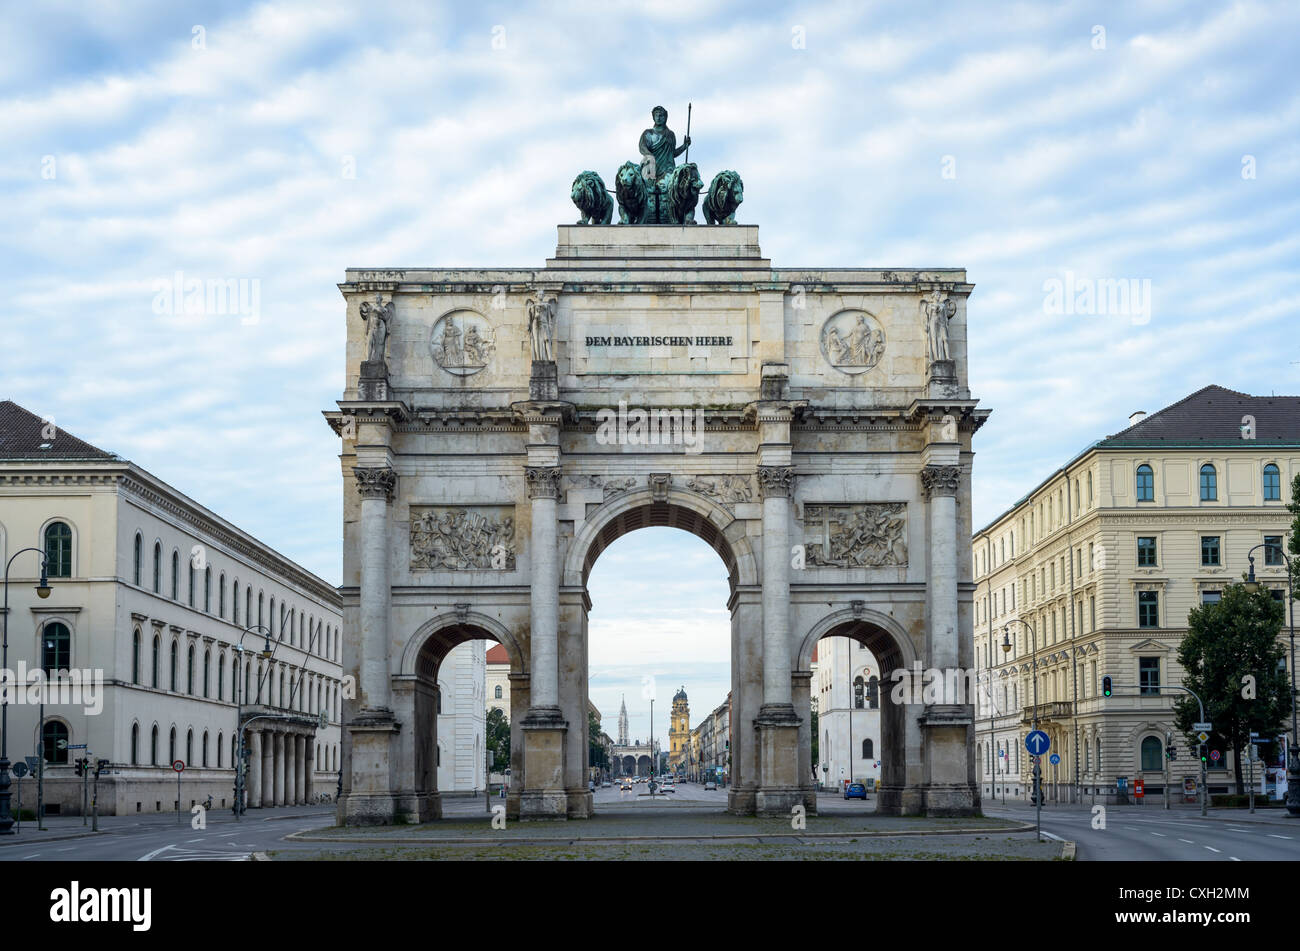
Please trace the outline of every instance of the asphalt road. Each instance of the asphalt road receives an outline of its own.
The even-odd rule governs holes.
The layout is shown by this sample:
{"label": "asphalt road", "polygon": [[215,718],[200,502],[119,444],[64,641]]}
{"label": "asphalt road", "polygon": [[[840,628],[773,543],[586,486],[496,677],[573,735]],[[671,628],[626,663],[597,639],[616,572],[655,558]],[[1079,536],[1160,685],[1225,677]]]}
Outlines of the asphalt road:
{"label": "asphalt road", "polygon": [[[1042,815],[1042,830],[1051,837],[1076,841],[1078,861],[1217,861],[1300,860],[1300,820],[1288,819],[1284,812],[1226,815],[1222,811],[1203,819],[1194,807],[1166,811],[1157,806],[1108,807],[1096,818],[1090,806],[1045,806]],[[1033,822],[1035,809],[1027,805],[995,805],[985,802],[984,814]],[[1098,818],[1104,817],[1104,828],[1094,827]]]}

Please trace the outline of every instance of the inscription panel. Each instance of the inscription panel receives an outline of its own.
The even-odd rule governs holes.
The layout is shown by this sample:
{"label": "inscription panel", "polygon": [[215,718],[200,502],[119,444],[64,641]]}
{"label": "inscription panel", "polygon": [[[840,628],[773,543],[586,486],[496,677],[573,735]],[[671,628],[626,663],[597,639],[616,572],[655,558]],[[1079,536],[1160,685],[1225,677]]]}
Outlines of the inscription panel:
{"label": "inscription panel", "polygon": [[749,350],[749,323],[747,310],[729,309],[665,311],[651,310],[622,310],[598,313],[579,311],[572,314],[569,345],[573,375],[716,374],[746,373]]}

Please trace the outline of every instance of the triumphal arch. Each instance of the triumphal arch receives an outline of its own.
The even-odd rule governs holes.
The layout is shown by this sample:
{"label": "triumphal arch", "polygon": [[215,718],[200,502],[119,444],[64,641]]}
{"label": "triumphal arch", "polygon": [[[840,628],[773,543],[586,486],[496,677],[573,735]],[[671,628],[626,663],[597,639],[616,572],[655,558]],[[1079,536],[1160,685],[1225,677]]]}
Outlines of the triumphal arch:
{"label": "triumphal arch", "polygon": [[603,550],[619,536],[645,526],[670,526],[694,533],[715,549],[729,571],[732,669],[729,811],[788,815],[796,804],[816,810],[809,713],[812,647],[824,635],[851,636],[871,649],[882,668],[882,783],[878,808],[889,813],[953,815],[977,811],[971,697],[895,693],[890,670],[961,671],[973,666],[969,548],[971,437],[986,416],[967,388],[966,301],[972,288],[961,268],[776,268],[760,251],[758,226],[734,223],[743,192],[736,172],[719,172],[705,200],[710,225],[693,223],[694,199],[705,188],[693,163],[663,168],[675,145],[656,161],[643,147],[639,186],[617,171],[619,223],[612,223],[611,193],[594,171],[580,174],[572,192],[584,223],[559,226],[555,255],[537,267],[349,269],[340,288],[347,305],[346,391],[327,417],[343,439],[345,672],[356,681],[355,697],[344,702],[343,824],[421,821],[441,816],[436,780],[437,670],[449,650],[468,639],[495,639],[511,657],[511,818],[586,817],[594,811],[587,783],[588,574]]}

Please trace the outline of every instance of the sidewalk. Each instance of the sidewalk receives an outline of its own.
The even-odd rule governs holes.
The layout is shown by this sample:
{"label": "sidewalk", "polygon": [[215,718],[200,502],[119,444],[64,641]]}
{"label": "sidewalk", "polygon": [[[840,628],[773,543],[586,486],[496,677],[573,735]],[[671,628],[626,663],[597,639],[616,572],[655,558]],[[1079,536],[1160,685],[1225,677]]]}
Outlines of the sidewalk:
{"label": "sidewalk", "polygon": [[[178,825],[189,827],[191,816],[187,810],[178,823],[175,812],[119,816],[99,816],[99,832],[92,831],[90,816],[83,828],[81,816],[47,816],[44,822],[45,831],[38,831],[38,825],[35,819],[25,819],[14,827],[16,834],[0,836],[0,848],[98,836],[147,828],[174,827]],[[296,806],[248,810],[239,821],[243,823],[292,819],[317,816],[334,816],[333,806],[319,805]],[[207,814],[206,821],[209,826],[234,824],[236,820],[231,809],[213,809]]]}

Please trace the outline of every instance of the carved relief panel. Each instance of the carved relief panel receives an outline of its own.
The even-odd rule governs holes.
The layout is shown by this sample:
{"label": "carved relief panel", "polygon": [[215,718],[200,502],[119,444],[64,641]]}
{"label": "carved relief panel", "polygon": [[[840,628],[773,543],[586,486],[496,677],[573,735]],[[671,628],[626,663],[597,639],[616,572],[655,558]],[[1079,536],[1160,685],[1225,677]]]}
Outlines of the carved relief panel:
{"label": "carved relief panel", "polygon": [[803,509],[803,517],[806,563],[811,566],[850,568],[867,567],[906,566],[907,560],[906,503],[806,504]]}
{"label": "carved relief panel", "polygon": [[461,506],[412,506],[410,528],[410,570],[511,570],[515,569],[516,549],[514,505],[465,505]]}

